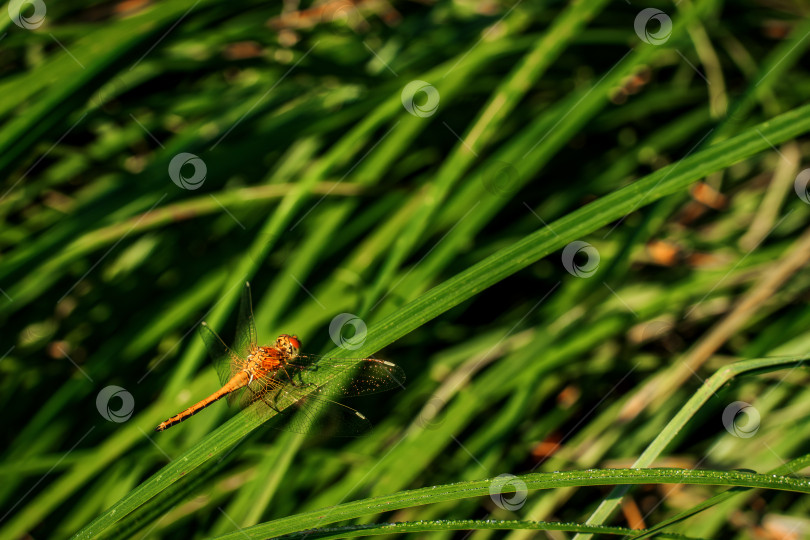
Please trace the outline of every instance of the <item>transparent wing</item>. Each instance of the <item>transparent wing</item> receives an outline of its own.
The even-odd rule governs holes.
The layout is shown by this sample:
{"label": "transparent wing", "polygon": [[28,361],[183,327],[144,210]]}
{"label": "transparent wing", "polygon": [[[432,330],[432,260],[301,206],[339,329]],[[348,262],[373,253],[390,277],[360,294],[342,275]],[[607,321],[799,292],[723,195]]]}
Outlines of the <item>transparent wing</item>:
{"label": "transparent wing", "polygon": [[[213,361],[221,384],[224,385],[237,373],[243,369],[244,361],[238,357],[210,327],[204,321],[200,326],[200,334]],[[238,402],[239,396],[243,389],[228,395],[226,399],[229,405],[233,405]]]}
{"label": "transparent wing", "polygon": [[257,348],[257,335],[253,313],[250,282],[246,282],[242,292],[237,320],[236,335],[234,346],[234,350],[240,358],[246,358],[251,354],[255,352]]}
{"label": "transparent wing", "polygon": [[365,395],[380,392],[394,388],[404,388],[405,374],[401,367],[388,361],[371,358],[357,359],[340,359],[312,356],[299,356],[287,364],[287,373],[294,384],[313,385],[321,389],[322,394],[332,397]]}
{"label": "transparent wing", "polygon": [[240,370],[241,362],[239,358],[211,328],[205,322],[201,323],[199,331],[217,371],[220,381],[223,385],[235,375]]}
{"label": "transparent wing", "polygon": [[369,430],[371,426],[368,420],[355,410],[329,398],[341,396],[354,396],[373,393],[400,386],[404,383],[405,375],[401,368],[390,362],[376,359],[336,359],[317,357],[299,357],[267,376],[253,380],[239,395],[239,405],[263,418],[278,417],[281,422],[273,425],[279,429],[300,433],[307,433],[314,430],[333,436],[354,436]]}
{"label": "transparent wing", "polygon": [[284,384],[276,379],[266,378],[261,381],[253,381],[243,392],[241,397],[242,405],[246,407],[250,414],[256,414],[263,418],[276,417],[279,421],[271,425],[277,429],[305,434],[314,431],[327,436],[355,436],[371,429],[371,424],[362,414],[352,408],[331,400],[321,394],[321,389],[311,385],[303,386],[294,386],[289,383]]}

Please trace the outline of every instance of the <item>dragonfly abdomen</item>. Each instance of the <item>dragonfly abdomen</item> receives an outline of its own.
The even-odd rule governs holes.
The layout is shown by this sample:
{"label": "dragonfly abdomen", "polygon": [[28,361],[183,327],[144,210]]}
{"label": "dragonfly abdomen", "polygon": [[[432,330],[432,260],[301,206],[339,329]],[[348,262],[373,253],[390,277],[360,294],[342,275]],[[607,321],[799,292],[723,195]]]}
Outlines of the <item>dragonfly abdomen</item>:
{"label": "dragonfly abdomen", "polygon": [[233,377],[220,389],[206,398],[195,404],[178,414],[166,420],[156,427],[154,431],[162,431],[185,420],[213,403],[226,396],[234,391],[247,385],[250,379],[249,373],[243,371],[238,373]]}

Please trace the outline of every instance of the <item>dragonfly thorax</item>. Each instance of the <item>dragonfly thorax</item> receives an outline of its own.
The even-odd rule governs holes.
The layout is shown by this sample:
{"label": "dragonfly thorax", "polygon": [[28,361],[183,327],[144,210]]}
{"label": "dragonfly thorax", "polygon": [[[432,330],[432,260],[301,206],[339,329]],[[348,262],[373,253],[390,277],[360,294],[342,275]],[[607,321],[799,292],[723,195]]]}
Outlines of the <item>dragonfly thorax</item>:
{"label": "dragonfly thorax", "polygon": [[282,368],[291,360],[297,357],[300,344],[296,336],[281,335],[276,341],[273,347],[257,347],[253,353],[249,355],[244,369],[254,375],[277,370]]}
{"label": "dragonfly thorax", "polygon": [[245,365],[245,370],[255,374],[260,374],[279,369],[285,362],[285,360],[280,352],[274,347],[257,347],[253,353],[248,356]]}

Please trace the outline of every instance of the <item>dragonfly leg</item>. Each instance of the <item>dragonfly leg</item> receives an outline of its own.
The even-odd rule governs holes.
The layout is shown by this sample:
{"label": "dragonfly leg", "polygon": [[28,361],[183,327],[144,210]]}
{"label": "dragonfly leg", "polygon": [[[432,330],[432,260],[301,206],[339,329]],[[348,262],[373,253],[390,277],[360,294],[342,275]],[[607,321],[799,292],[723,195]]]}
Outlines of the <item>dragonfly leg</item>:
{"label": "dragonfly leg", "polygon": [[273,410],[277,413],[281,413],[283,411],[274,405],[277,403],[282,393],[283,388],[279,387],[275,393],[272,399],[268,400],[264,400],[267,405]]}
{"label": "dragonfly leg", "polygon": [[314,384],[312,383],[307,383],[303,381],[300,371],[292,375],[290,373],[287,369],[287,365],[282,365],[279,369],[285,373],[286,379],[292,387],[301,388]]}
{"label": "dragonfly leg", "polygon": [[298,386],[295,382],[294,378],[293,378],[287,370],[286,366],[282,365],[281,369],[283,370],[288,380],[292,386]]}

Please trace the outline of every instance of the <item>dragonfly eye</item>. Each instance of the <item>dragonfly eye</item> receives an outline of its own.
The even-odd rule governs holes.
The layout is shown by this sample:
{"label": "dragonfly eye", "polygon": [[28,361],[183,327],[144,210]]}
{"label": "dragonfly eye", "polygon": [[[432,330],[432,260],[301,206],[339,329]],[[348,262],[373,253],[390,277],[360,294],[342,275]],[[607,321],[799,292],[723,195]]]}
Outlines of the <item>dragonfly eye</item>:
{"label": "dragonfly eye", "polygon": [[277,340],[277,347],[284,349],[289,349],[289,352],[293,354],[297,354],[301,347],[301,344],[296,335],[292,335],[282,334]]}

